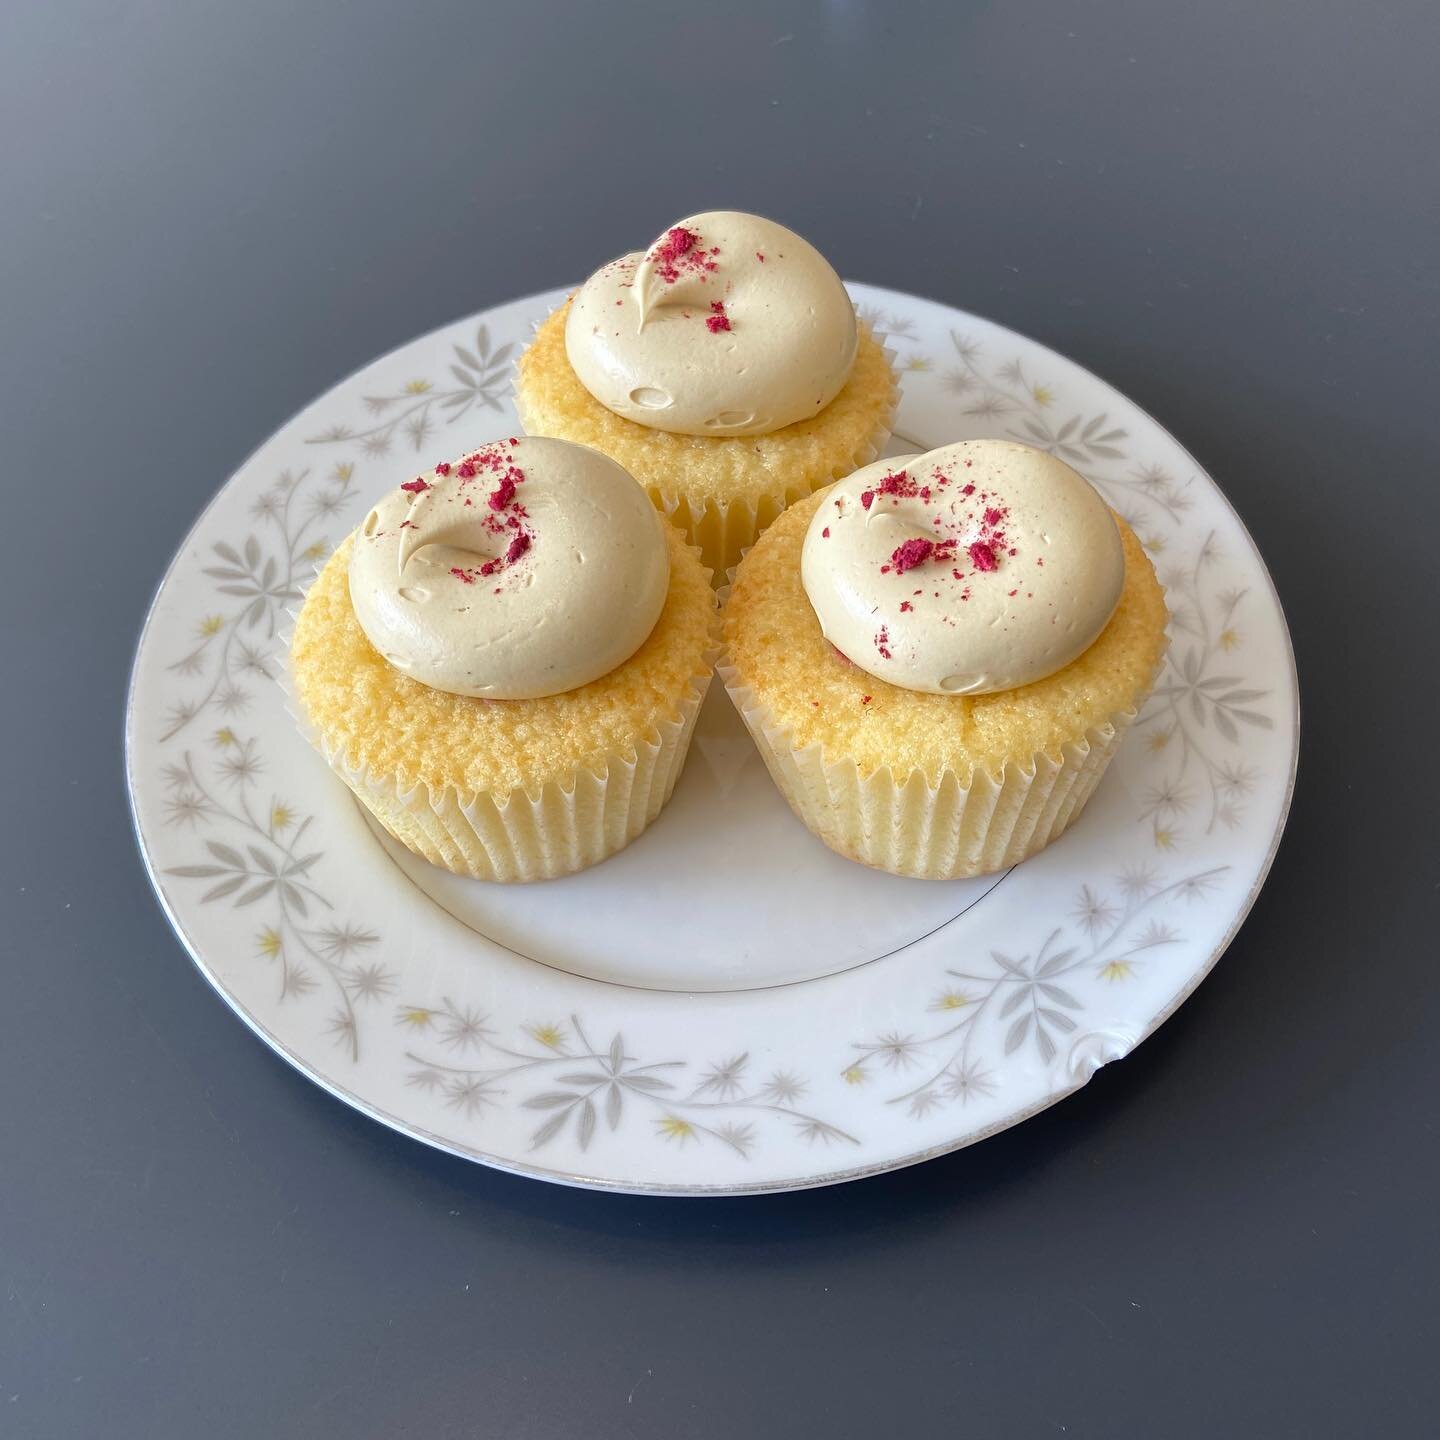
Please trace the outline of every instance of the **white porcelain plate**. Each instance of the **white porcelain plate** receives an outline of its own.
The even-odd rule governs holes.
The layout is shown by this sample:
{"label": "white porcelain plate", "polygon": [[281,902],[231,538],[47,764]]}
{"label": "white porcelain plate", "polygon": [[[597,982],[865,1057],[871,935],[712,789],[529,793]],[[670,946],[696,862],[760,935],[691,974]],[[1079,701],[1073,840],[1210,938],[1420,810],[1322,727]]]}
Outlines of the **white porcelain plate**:
{"label": "white porcelain plate", "polygon": [[1096,377],[1039,344],[963,312],[872,286],[851,286],[859,307],[895,352],[904,380],[895,451],[999,434],[1046,447],[1088,475],[1142,536],[1169,591],[1173,640],[1166,674],[1080,822],[1048,851],[1001,877],[945,885],[895,879],[838,860],[791,817],[717,683],[672,805],[629,850],[585,875],[512,889],[455,879],[376,836],[349,794],[295,730],[276,679],[279,638],[307,577],[395,477],[517,428],[509,393],[512,360],[564,291],[507,304],[412,342],[353,375],[286,424],[249,458],[198,520],[159,588],[135,661],[127,724],[128,779],[141,846],[161,903],[198,966],[234,1010],[284,1058],[347,1103],[418,1139],[497,1167],[572,1184],[667,1194],[743,1193],[833,1183],[912,1163],[965,1145],[1037,1112],[1128,1052],[1180,1004],[1224,951],[1263,883],[1286,816],[1297,750],[1297,693],[1286,622],[1261,558],[1217,486],[1161,427]]}

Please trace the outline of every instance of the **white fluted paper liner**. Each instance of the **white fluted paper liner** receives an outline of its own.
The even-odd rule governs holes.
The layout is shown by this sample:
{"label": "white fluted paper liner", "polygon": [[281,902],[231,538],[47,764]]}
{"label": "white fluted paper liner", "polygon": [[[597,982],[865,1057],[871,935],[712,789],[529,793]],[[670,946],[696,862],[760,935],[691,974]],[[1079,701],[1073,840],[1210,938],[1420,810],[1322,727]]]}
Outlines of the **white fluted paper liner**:
{"label": "white fluted paper liner", "polygon": [[284,663],[278,667],[287,708],[302,733],[392,837],[433,864],[469,878],[507,882],[526,882],[557,878],[585,869],[617,853],[645,830],[670,798],[685,762],[695,724],[712,676],[715,650],[707,653],[672,716],[655,725],[627,751],[610,753],[599,770],[580,766],[563,782],[551,780],[534,794],[522,788],[500,795],[448,786],[438,793],[422,782],[406,785],[403,776],[385,774],[353,764],[314,727],[298,697],[289,663],[293,624],[281,640]]}
{"label": "white fluted paper liner", "polygon": [[[891,372],[890,404],[864,441],[852,454],[809,482],[785,486],[754,501],[739,499],[727,502],[694,501],[678,491],[641,480],[656,507],[681,529],[689,541],[700,550],[703,563],[710,569],[717,587],[746,550],[787,507],[879,458],[893,432],[893,424],[899,401],[899,385],[895,353],[887,346],[881,346]],[[517,356],[511,389],[520,423],[527,434],[533,433],[519,381],[519,360]]]}
{"label": "white fluted paper liner", "polygon": [[950,770],[934,785],[918,770],[899,780],[887,766],[865,776],[853,760],[827,757],[819,743],[796,747],[791,730],[779,722],[723,658],[716,671],[750,732],[775,783],[799,819],[832,850],[848,859],[895,874],[928,879],[968,878],[1005,869],[1033,855],[1057,838],[1080,815],[1138,711],[1119,712],[1055,755],[1039,754],[1027,765],[1008,763],[997,778],[979,767],[967,782]]}

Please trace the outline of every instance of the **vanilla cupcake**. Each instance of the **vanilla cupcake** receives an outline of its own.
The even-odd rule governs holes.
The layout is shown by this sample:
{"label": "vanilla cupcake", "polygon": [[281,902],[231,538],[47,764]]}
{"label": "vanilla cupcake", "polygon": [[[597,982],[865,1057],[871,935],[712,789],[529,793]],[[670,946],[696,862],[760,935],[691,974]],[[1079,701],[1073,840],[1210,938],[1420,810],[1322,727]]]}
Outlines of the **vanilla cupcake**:
{"label": "vanilla cupcake", "polygon": [[983,439],[871,465],[786,512],[741,562],[722,619],[725,682],[782,793],[811,832],[843,856],[895,873],[924,878],[957,878],[1001,870],[1039,851],[1077,818],[1154,683],[1166,644],[1164,595],[1140,543],[1085,480],[1053,456],[1021,444]]}
{"label": "vanilla cupcake", "polygon": [[653,820],[674,789],[711,672],[716,612],[708,572],[679,532],[661,519],[632,478],[601,453],[554,439],[500,440],[393,488],[336,552],[309,589],[289,649],[291,688],[303,725],[337,773],[395,838],[436,865],[475,878],[506,881],[546,879],[580,870],[620,850]]}
{"label": "vanilla cupcake", "polygon": [[897,382],[885,350],[856,318],[848,293],[830,265],[807,241],[774,222],[739,212],[715,211],[681,219],[648,248],[608,263],[542,325],[517,365],[517,404],[525,430],[588,444],[612,456],[644,486],[657,506],[686,531],[720,581],[756,537],[785,507],[876,457],[888,438],[897,399]]}

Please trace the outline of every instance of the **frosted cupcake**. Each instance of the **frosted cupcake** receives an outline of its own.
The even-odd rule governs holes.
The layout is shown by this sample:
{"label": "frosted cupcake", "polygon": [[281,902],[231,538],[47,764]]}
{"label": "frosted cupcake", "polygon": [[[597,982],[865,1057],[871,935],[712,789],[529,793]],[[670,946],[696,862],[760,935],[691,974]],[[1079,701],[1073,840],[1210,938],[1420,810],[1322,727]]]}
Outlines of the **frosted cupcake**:
{"label": "frosted cupcake", "polygon": [[680,533],[658,515],[639,486],[617,464],[594,451],[553,439],[500,440],[393,488],[336,552],[306,596],[291,643],[291,683],[301,720],[333,768],[393,836],[433,863],[474,878],[507,881],[551,878],[582,869],[620,850],[652,822],[674,789],[711,671],[716,613],[708,572]]}
{"label": "frosted cupcake", "polygon": [[606,264],[541,327],[517,366],[517,405],[526,431],[591,445],[616,459],[686,533],[719,579],[783,508],[878,455],[889,435],[898,389],[887,354],[857,318],[843,283],[815,247],[775,222],[739,212],[715,211],[679,220],[649,247]]}
{"label": "frosted cupcake", "polygon": [[841,855],[896,874],[952,879],[997,871],[1032,856],[1078,817],[1155,680],[1166,644],[1164,595],[1141,545],[1086,481],[1056,458],[1026,445],[983,439],[871,465],[783,514],[740,564],[721,622],[727,655],[721,673],[781,792],[811,831]]}

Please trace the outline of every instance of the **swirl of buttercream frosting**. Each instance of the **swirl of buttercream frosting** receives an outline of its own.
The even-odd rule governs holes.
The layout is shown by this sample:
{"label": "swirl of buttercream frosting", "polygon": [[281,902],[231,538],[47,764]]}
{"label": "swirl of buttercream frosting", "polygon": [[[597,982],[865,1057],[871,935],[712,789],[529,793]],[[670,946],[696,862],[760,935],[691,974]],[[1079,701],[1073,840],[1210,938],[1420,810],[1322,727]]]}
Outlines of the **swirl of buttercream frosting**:
{"label": "swirl of buttercream frosting", "polygon": [[614,670],[644,644],[662,611],[669,585],[669,560],[662,522],[644,491],[619,464],[588,447],[548,438],[500,439],[394,487],[371,510],[357,532],[348,573],[352,606],[365,635],[390,664],[423,684],[451,693],[500,700],[536,698],[572,690]]}
{"label": "swirl of buttercream frosting", "polygon": [[854,364],[858,342],[855,310],[845,287],[824,257],[800,236],[773,221],[740,212],[714,211],[690,216],[670,227],[646,250],[625,255],[596,271],[572,299],[566,322],[566,350],[573,370],[592,395],[612,412],[653,429],[693,435],[719,436],[765,434],[819,413],[843,387]]}
{"label": "swirl of buttercream frosting", "polygon": [[1094,488],[1066,464],[1038,448],[1002,440],[975,440],[871,464],[837,483],[826,494],[807,530],[802,552],[802,582],[826,638],[858,667],[901,688],[930,693],[976,695],[1022,687],[1064,667],[1095,642],[1116,608],[1124,584],[1124,551],[1114,517]]}

